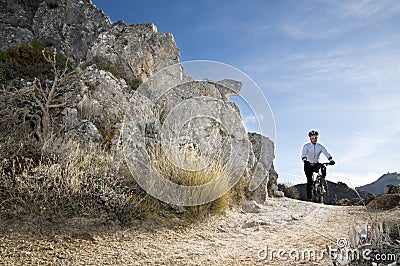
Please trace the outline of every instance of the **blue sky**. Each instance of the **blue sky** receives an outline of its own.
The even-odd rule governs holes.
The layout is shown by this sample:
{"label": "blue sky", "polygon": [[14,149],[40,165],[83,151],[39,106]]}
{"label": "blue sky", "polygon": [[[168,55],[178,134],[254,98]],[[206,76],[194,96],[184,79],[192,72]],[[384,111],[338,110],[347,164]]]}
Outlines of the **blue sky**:
{"label": "blue sky", "polygon": [[[279,175],[279,182],[296,183],[305,182],[300,155],[301,146],[308,141],[307,132],[312,128],[320,131],[319,142],[325,145],[338,164],[328,169],[328,179],[335,182],[342,181],[353,187],[369,183],[388,172],[400,172],[400,111],[400,1],[395,0],[319,1],[306,0],[300,1],[207,1],[166,1],[93,0],[94,4],[108,15],[113,22],[124,20],[127,24],[153,22],[161,33],[172,32],[181,54],[181,62],[193,60],[212,60],[233,66],[248,75],[260,88],[268,101],[275,119],[276,131],[276,152],[275,167]],[[253,130],[252,119],[243,114],[247,129]]]}

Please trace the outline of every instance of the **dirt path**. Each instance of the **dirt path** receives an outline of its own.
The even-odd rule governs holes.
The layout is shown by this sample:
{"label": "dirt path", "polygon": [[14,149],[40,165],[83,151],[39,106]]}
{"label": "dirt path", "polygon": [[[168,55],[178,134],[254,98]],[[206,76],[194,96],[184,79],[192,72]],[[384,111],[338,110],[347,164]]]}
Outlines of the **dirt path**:
{"label": "dirt path", "polygon": [[[62,225],[55,227],[51,223],[38,225],[33,222],[1,221],[0,230],[0,264],[11,265],[168,265],[332,265],[329,260],[322,260],[318,257],[325,250],[326,244],[336,248],[336,240],[347,236],[349,226],[355,222],[365,223],[368,215],[362,207],[346,207],[330,206],[298,201],[286,198],[272,198],[264,205],[253,207],[250,213],[240,210],[230,210],[223,216],[213,217],[198,223],[188,225],[177,219],[167,226],[148,222],[139,223],[129,228],[101,225],[90,219],[73,219]],[[400,212],[397,208],[389,212],[383,212],[378,215],[393,215]],[[316,258],[310,258],[309,253],[305,253],[304,260],[301,256],[302,252],[312,251],[316,253]]]}

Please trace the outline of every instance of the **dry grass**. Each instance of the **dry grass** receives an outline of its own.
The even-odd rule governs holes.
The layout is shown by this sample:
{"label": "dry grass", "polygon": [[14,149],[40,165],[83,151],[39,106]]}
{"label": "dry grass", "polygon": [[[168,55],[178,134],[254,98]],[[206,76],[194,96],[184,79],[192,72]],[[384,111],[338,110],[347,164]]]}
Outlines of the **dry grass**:
{"label": "dry grass", "polygon": [[[188,162],[192,165],[188,165],[186,160],[186,169],[183,169],[179,166],[177,166],[169,160],[167,155],[159,149],[151,151],[152,163],[154,167],[163,177],[167,178],[173,182],[185,186],[197,186],[209,183],[219,178],[223,182],[216,182],[214,189],[218,191],[217,194],[223,194],[227,187],[227,185],[223,180],[227,179],[228,172],[223,159],[215,159],[206,167],[202,167],[204,164],[197,161]],[[196,218],[205,217],[211,214],[220,214],[224,213],[227,207],[233,203],[237,203],[239,198],[236,194],[241,192],[237,189],[240,185],[240,181],[235,187],[217,199],[211,202],[196,206],[180,207],[187,217]],[[186,170],[189,169],[198,169],[200,170]]]}
{"label": "dry grass", "polygon": [[[81,216],[96,217],[117,221],[123,224],[129,224],[132,220],[150,218],[154,219],[179,216],[196,219],[214,214],[224,213],[227,207],[232,203],[238,201],[242,189],[237,189],[241,183],[237,184],[235,188],[214,201],[198,206],[179,208],[164,203],[150,196],[138,186],[124,163],[115,161],[113,156],[103,148],[93,145],[86,147],[73,140],[66,141],[54,138],[45,142],[42,148],[40,157],[33,158],[20,156],[9,158],[2,157],[0,164],[0,214],[10,217],[20,216],[63,217],[77,217]],[[206,169],[197,171],[189,171],[180,169],[169,162],[166,157],[158,156],[156,161],[153,160],[154,166],[173,182],[190,186],[205,184],[225,174],[225,167],[217,162]],[[215,189],[224,189],[222,185]]]}
{"label": "dry grass", "polygon": [[84,147],[73,141],[63,142],[52,141],[51,145],[44,145],[41,158],[35,159],[25,157],[3,158],[0,164],[1,173],[0,178],[0,211],[4,214],[21,216],[19,215],[70,216],[88,215],[96,217],[104,215],[108,218],[126,222],[139,211],[134,200],[139,201],[146,195],[133,181],[123,164],[115,163],[112,156],[99,147]]}

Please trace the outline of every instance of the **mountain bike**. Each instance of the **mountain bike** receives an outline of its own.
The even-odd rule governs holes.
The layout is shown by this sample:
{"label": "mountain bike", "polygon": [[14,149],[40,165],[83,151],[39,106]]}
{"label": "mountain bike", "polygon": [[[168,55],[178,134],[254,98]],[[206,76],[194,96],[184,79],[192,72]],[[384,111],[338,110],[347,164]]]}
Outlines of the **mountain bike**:
{"label": "mountain bike", "polygon": [[326,166],[331,164],[329,163],[312,163],[311,165],[315,166],[318,170],[318,171],[313,173],[312,197],[312,201],[324,204],[329,202],[329,195],[328,186],[327,182],[325,178],[322,174],[322,169],[327,167]]}

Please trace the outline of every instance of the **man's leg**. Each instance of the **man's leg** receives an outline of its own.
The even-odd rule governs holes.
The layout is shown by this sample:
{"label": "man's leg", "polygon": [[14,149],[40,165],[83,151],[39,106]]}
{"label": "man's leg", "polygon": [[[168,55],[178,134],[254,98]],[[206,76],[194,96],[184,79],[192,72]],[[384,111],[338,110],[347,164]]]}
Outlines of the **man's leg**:
{"label": "man's leg", "polygon": [[307,178],[307,182],[306,189],[308,201],[312,199],[312,185],[313,181],[312,179],[313,171],[312,167],[308,165],[304,165],[304,171]]}

